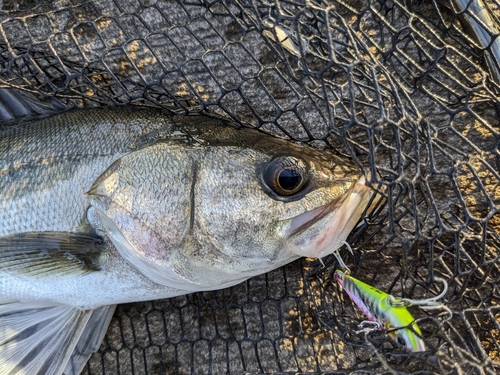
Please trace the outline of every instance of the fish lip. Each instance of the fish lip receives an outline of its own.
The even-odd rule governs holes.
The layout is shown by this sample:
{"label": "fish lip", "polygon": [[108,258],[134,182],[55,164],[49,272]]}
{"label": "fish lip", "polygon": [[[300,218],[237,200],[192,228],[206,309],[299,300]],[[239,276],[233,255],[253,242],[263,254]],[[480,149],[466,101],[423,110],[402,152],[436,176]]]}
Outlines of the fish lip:
{"label": "fish lip", "polygon": [[[286,233],[287,237],[286,241],[291,251],[301,256],[316,258],[321,258],[333,252],[343,244],[365,210],[367,205],[374,193],[369,186],[366,185],[366,178],[363,176],[355,182],[351,188],[341,197],[325,205],[303,214],[295,218],[298,222],[291,224],[291,229]],[[315,228],[314,224],[319,222],[323,219],[324,225],[319,228]]]}
{"label": "fish lip", "polygon": [[324,205],[318,207],[310,211],[306,211],[301,215],[306,215],[313,214],[314,216],[309,220],[300,225],[296,228],[287,233],[287,237],[292,237],[296,236],[327,216],[329,214],[342,205],[346,198],[352,193],[352,188],[350,193],[342,196]]}
{"label": "fish lip", "polygon": [[[345,241],[357,222],[361,219],[362,212],[366,209],[368,203],[375,192],[372,191],[370,187],[366,185],[366,181],[365,177],[361,177],[353,186],[349,194],[347,194],[339,209],[342,210],[344,205],[354,203],[355,207],[350,213],[349,215],[344,218],[343,225],[336,235],[345,234],[345,238],[335,244],[334,242],[333,244],[322,252],[317,254],[318,259],[331,253],[336,249],[343,245],[343,241]],[[350,202],[353,200],[359,199],[359,202]],[[345,228],[350,228],[345,232]]]}

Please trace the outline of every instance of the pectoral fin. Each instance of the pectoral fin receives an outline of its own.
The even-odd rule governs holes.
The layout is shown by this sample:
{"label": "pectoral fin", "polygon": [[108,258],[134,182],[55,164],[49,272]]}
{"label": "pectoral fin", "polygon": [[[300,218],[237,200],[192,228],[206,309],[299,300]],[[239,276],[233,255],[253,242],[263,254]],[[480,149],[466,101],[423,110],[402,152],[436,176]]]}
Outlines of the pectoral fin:
{"label": "pectoral fin", "polygon": [[101,253],[99,245],[102,241],[100,237],[89,234],[68,233],[62,232],[44,232],[42,233],[26,233],[0,237],[0,270],[4,271],[34,275],[75,274],[83,274],[99,270],[98,259]]}
{"label": "pectoral fin", "polygon": [[57,375],[62,374],[92,315],[92,310],[84,311],[63,305],[56,305],[44,303],[27,303],[17,302],[8,304],[0,305],[0,373],[4,375]]}

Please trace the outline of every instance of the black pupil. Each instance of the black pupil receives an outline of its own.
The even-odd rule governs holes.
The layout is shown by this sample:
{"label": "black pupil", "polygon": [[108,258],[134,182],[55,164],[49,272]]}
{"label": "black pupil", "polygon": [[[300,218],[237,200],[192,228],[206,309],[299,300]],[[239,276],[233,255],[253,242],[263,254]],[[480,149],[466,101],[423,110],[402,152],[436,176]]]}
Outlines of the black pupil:
{"label": "black pupil", "polygon": [[302,181],[302,176],[296,170],[292,169],[283,169],[280,173],[278,177],[278,181],[281,188],[287,191],[292,191],[296,189],[300,184]]}

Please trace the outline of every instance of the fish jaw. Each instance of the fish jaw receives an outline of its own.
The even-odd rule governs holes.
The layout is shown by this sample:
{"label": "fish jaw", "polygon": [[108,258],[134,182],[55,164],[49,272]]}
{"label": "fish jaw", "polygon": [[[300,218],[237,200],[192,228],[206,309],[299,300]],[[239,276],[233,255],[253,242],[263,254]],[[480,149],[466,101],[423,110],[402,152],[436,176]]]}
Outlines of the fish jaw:
{"label": "fish jaw", "polygon": [[403,340],[408,351],[413,352],[422,352],[427,350],[424,341],[419,337],[423,334],[411,314],[405,306],[396,306],[391,303],[392,296],[348,275],[341,271],[337,270],[334,275],[335,280],[339,283],[351,299],[370,321],[377,322],[387,329],[395,329],[395,331],[388,333],[392,336],[400,336]]}
{"label": "fish jaw", "polygon": [[287,245],[290,250],[300,256],[316,258],[321,258],[332,253],[343,245],[349,234],[359,220],[374,192],[366,184],[365,178],[361,177],[354,185],[349,193],[337,200],[310,211],[304,213],[293,219],[290,226],[287,231]]}

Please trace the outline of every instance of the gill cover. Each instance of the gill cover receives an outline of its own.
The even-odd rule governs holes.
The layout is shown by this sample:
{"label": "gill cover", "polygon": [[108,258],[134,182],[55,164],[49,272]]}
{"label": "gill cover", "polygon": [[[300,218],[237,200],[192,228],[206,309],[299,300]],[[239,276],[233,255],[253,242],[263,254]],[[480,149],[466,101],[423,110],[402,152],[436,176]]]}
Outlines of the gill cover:
{"label": "gill cover", "polygon": [[[211,224],[221,224],[210,209],[220,210],[229,227],[233,204],[225,210],[213,203],[213,199],[196,193],[201,185],[213,183],[217,188],[227,193],[229,189],[220,181],[211,177],[210,168],[205,168],[203,178],[199,170],[204,151],[194,147],[179,146],[160,142],[123,156],[106,170],[94,183],[87,195],[105,233],[123,258],[146,277],[156,283],[188,292],[218,289],[231,286],[241,282],[252,276],[266,272],[287,263],[296,258],[295,254],[274,258],[266,256],[261,249],[253,254],[247,251],[248,255],[242,256],[222,242],[228,237],[214,232],[207,232]],[[209,195],[214,190],[210,186],[202,191]],[[246,249],[240,248],[240,252],[244,254]],[[197,211],[206,212],[205,216]]]}

